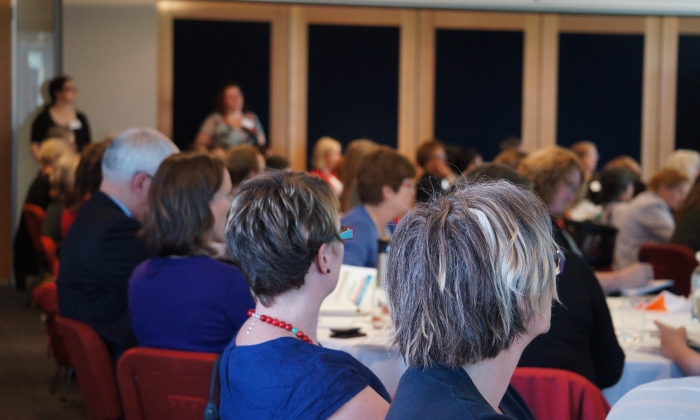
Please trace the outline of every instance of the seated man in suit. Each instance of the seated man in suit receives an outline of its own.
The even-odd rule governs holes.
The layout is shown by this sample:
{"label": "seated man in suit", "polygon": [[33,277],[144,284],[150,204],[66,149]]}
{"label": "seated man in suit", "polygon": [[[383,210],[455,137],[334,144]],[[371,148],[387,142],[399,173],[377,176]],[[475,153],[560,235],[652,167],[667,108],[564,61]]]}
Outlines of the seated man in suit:
{"label": "seated man in suit", "polygon": [[64,241],[60,259],[61,265],[57,283],[58,289],[59,310],[62,316],[82,321],[92,327],[104,340],[115,362],[125,350],[137,344],[131,327],[127,309],[127,295],[128,281],[133,270],[138,264],[150,256],[142,239],[137,236],[146,213],[148,202],[147,198],[152,178],[161,163],[167,156],[178,152],[178,148],[164,135],[152,129],[129,129],[116,137],[105,151],[102,163],[103,179],[99,189],[81,207]]}

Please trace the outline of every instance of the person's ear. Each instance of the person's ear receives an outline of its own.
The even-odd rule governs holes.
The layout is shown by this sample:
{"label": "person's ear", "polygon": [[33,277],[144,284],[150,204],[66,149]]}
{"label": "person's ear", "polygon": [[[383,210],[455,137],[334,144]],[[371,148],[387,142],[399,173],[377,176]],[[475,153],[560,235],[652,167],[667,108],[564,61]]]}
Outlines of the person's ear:
{"label": "person's ear", "polygon": [[138,196],[142,196],[148,193],[148,191],[150,184],[150,176],[144,172],[139,172],[133,176],[131,180],[130,187],[133,194]]}
{"label": "person's ear", "polygon": [[314,260],[313,265],[315,266],[319,273],[323,274],[327,274],[331,272],[330,267],[330,261],[328,255],[329,252],[331,252],[330,246],[327,244],[322,244],[318,251]]}

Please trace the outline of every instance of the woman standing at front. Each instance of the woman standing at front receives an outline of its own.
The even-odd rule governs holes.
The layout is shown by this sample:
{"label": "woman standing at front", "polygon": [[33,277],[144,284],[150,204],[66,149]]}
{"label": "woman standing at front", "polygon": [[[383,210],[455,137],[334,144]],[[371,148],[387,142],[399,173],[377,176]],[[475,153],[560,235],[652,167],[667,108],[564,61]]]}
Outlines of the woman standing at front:
{"label": "woman standing at front", "polygon": [[[42,141],[51,136],[50,129],[56,127],[73,134],[75,146],[79,152],[91,141],[91,134],[86,116],[75,109],[74,105],[77,98],[77,89],[73,80],[68,76],[59,76],[49,83],[48,89],[51,102],[45,106],[44,110],[37,116],[32,125],[31,142],[31,152],[38,162],[39,148]],[[72,138],[66,140],[71,142]]]}
{"label": "woman standing at front", "polygon": [[195,140],[195,147],[204,148],[211,150],[220,149],[224,151],[233,146],[244,144],[249,144],[262,147],[266,145],[266,137],[262,126],[258,118],[254,113],[247,110],[244,104],[244,97],[240,86],[236,83],[227,83],[220,90],[217,96],[214,112],[209,115],[202,124]]}
{"label": "woman standing at front", "polygon": [[385,289],[394,326],[393,342],[409,368],[402,377],[387,419],[534,419],[532,412],[509,382],[523,350],[531,340],[549,329],[552,300],[557,298],[555,279],[563,258],[551,236],[551,224],[544,204],[531,192],[503,182],[457,186],[456,191],[416,206],[401,220],[393,236],[388,261]]}
{"label": "woman standing at front", "polygon": [[243,271],[250,286],[258,299],[255,309],[221,357],[221,414],[224,419],[383,419],[388,409],[389,395],[377,377],[366,367],[347,353],[323,348],[318,341],[316,334],[321,303],[333,290],[337,284],[344,251],[343,240],[351,236],[352,231],[340,228],[336,212],[337,201],[330,186],[320,178],[301,172],[277,171],[260,175],[243,183],[234,199],[228,219],[226,236],[230,257]]}

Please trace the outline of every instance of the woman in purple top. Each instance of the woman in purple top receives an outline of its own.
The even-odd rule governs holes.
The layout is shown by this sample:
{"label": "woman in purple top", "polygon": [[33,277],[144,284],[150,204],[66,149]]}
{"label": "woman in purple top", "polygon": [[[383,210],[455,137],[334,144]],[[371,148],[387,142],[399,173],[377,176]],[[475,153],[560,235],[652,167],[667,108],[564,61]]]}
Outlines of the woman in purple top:
{"label": "woman in purple top", "polygon": [[221,161],[203,154],[186,153],[171,156],[164,161],[153,178],[149,193],[149,208],[144,228],[144,239],[155,257],[140,264],[133,273],[129,285],[129,310],[135,335],[140,346],[190,351],[221,353],[247,318],[247,311],[256,305],[243,275],[237,267],[214,259],[216,248],[211,244],[223,242],[227,212],[232,200],[231,192],[232,188],[229,174]]}

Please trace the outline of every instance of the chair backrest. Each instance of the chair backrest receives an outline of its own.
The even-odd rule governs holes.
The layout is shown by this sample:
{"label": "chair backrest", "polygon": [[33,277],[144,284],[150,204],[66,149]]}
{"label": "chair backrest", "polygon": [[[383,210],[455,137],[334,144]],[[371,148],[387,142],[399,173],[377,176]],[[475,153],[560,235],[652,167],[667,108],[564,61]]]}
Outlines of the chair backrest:
{"label": "chair backrest", "polygon": [[45,282],[34,288],[32,292],[33,299],[35,303],[40,309],[46,313],[46,317],[45,324],[49,341],[50,350],[57,364],[61,366],[70,366],[70,358],[64,338],[60,333],[56,324],[56,318],[58,314],[57,291],[56,282]]}
{"label": "chair backrest", "polygon": [[213,367],[218,354],[158,349],[141,347],[128,350],[123,354],[118,363],[117,374],[126,420],[151,420],[164,419],[185,420],[194,419],[201,420],[208,401]]}
{"label": "chair backrest", "polygon": [[604,420],[610,410],[610,406],[598,388],[585,378],[575,373],[565,370],[545,368],[530,368],[525,367],[516,369],[510,383],[516,388],[535,415],[538,420]]}
{"label": "chair backrest", "polygon": [[592,266],[598,269],[610,266],[613,260],[615,239],[618,231],[615,227],[589,221],[581,221],[565,220],[565,225],[566,229],[571,235],[581,250],[587,262]]}
{"label": "chair backrest", "polygon": [[56,244],[54,240],[50,237],[43,234],[40,239],[42,243],[43,248],[46,260],[46,263],[54,278],[57,278],[58,274],[59,266],[59,260],[57,256],[56,248]]}
{"label": "chair backrest", "polygon": [[28,204],[24,204],[22,210],[23,217],[27,226],[32,242],[37,252],[43,253],[44,249],[41,240],[43,225],[46,214],[44,209],[38,205]]}
{"label": "chair backrest", "polygon": [[690,292],[690,283],[692,272],[698,264],[693,251],[688,246],[674,244],[646,243],[640,247],[639,257],[640,261],[652,263],[654,271],[654,278],[659,279],[671,279],[675,281],[673,289],[677,294],[688,296]]}
{"label": "chair backrest", "polygon": [[102,338],[89,326],[85,323],[56,315],[56,322],[60,333],[65,339],[70,355],[71,363],[75,372],[88,415],[93,420],[117,419],[121,417],[122,413],[116,384],[114,367],[112,359]]}

